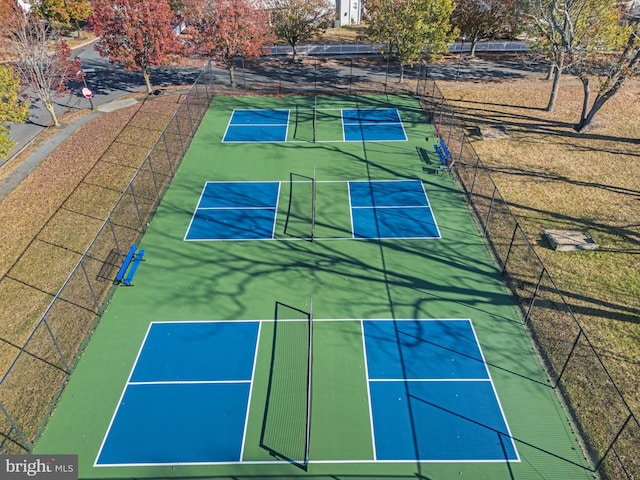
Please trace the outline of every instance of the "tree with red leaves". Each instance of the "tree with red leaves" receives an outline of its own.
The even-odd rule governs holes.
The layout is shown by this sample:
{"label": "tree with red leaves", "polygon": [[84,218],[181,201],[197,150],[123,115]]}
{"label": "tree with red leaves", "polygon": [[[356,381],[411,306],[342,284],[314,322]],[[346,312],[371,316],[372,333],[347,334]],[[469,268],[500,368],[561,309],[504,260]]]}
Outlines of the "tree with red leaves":
{"label": "tree with red leaves", "polygon": [[148,92],[152,92],[150,77],[150,67],[167,64],[179,47],[172,25],[174,15],[167,0],[93,0],[94,13],[90,20],[94,33],[100,37],[96,47],[101,56],[108,57],[111,62],[121,63],[126,71],[141,70]]}
{"label": "tree with red leaves", "polygon": [[10,8],[6,20],[4,33],[12,66],[19,76],[23,85],[28,86],[27,94],[33,94],[42,101],[44,106],[50,114],[54,126],[61,126],[54,109],[55,98],[63,95],[68,92],[66,84],[69,80],[76,78],[77,73],[80,69],[80,60],[71,58],[71,51],[65,41],[59,39],[57,33],[49,23],[15,5]]}
{"label": "tree with red leaves", "polygon": [[263,53],[264,46],[271,38],[267,12],[263,9],[259,8],[250,0],[187,0],[185,4],[184,14],[190,25],[191,34],[190,47],[191,52],[207,58],[212,58],[225,64],[229,71],[231,85],[235,85],[234,59],[239,56],[245,58],[257,57]]}

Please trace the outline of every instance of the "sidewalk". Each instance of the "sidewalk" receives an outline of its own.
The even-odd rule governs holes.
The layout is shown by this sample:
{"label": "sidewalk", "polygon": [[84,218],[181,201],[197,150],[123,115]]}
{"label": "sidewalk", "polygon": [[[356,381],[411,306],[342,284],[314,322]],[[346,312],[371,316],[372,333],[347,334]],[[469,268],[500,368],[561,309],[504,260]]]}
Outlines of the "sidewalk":
{"label": "sidewalk", "polygon": [[[72,135],[82,126],[103,114],[109,112],[135,104],[138,100],[130,99],[119,99],[100,106],[96,109],[87,114],[80,117],[66,125],[59,130],[50,138],[37,147],[38,148],[12,172],[5,178],[0,180],[0,203],[32,172],[59,146]],[[0,168],[9,164],[11,160],[3,164]]]}
{"label": "sidewalk", "polygon": [[[0,203],[34,170],[61,144],[83,125],[98,116],[100,112],[96,111],[81,117],[65,126],[61,129],[52,137],[44,142],[37,149],[10,174],[5,178],[0,181]],[[2,165],[4,166],[9,165],[10,161]]]}

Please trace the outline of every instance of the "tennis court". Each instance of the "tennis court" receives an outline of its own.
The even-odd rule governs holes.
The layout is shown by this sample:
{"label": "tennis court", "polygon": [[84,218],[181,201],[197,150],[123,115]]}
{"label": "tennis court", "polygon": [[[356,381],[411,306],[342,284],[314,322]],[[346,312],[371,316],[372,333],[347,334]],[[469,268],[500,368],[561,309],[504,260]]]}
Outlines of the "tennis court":
{"label": "tennis court", "polygon": [[591,478],[568,420],[546,378],[525,327],[456,185],[449,175],[435,175],[419,152],[436,138],[414,97],[381,95],[309,97],[216,97],[140,245],[145,253],[131,286],[119,286],[38,444],[35,453],[79,453],[80,478],[384,478]]}

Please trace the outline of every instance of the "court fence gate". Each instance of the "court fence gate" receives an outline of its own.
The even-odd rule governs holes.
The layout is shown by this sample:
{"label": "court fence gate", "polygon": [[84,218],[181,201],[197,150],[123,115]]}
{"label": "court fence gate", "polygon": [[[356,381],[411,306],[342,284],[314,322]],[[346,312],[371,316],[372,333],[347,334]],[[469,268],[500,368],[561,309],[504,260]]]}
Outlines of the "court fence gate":
{"label": "court fence gate", "polygon": [[593,465],[593,472],[605,479],[640,479],[640,423],[611,376],[600,356],[572,311],[505,200],[466,135],[463,123],[456,117],[463,110],[449,105],[433,79],[428,74],[428,65],[424,64],[419,75],[416,93],[427,118],[435,125],[440,137],[446,142],[455,162],[451,170],[476,218],[488,244],[501,270],[504,280],[513,293],[544,364],[550,380],[571,415],[575,427],[578,431],[584,448]]}
{"label": "court fence gate", "polygon": [[[125,257],[129,248],[145,231],[158,204],[175,173],[214,96],[212,66],[207,63],[187,92],[176,95],[165,94],[167,104],[172,103],[171,114],[157,141],[134,159],[137,169],[74,267],[47,307],[22,345],[14,345],[18,351],[0,379],[0,454],[22,454],[31,452],[35,440],[47,421],[75,367],[80,353],[84,350],[104,311],[114,288],[115,273]],[[106,162],[113,169],[113,158],[126,158],[130,151],[137,150],[131,138],[139,139],[140,144],[149,136],[149,111],[145,111],[145,103],[154,97],[148,95],[119,134],[98,160]]]}

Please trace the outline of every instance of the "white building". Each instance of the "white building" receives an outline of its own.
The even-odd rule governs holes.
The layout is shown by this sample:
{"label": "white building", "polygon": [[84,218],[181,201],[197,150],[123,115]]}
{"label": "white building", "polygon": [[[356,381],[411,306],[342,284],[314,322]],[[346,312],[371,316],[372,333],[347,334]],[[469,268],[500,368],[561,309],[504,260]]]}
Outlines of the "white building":
{"label": "white building", "polygon": [[361,23],[363,12],[363,5],[362,0],[336,0],[336,11],[338,16],[337,25],[335,26],[348,26]]}

